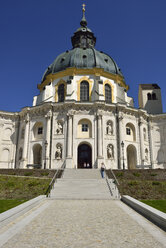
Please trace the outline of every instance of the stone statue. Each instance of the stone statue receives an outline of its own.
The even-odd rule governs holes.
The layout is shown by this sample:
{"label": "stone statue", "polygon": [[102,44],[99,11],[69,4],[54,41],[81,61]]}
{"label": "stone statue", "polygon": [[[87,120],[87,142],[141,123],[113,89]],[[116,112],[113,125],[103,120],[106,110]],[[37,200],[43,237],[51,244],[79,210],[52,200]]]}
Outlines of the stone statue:
{"label": "stone statue", "polygon": [[57,122],[58,127],[57,130],[57,134],[63,134],[63,126],[61,122]]}
{"label": "stone statue", "polygon": [[113,129],[112,122],[108,122],[107,125],[107,133],[108,135],[112,135],[113,133]]}
{"label": "stone statue", "polygon": [[148,161],[148,150],[146,148],[145,153],[145,161]]}
{"label": "stone statue", "polygon": [[62,159],[62,148],[60,144],[58,144],[57,147],[55,157],[57,160]]}
{"label": "stone statue", "polygon": [[113,145],[111,144],[110,143],[107,147],[107,157],[111,159],[111,158],[115,158],[114,157]]}

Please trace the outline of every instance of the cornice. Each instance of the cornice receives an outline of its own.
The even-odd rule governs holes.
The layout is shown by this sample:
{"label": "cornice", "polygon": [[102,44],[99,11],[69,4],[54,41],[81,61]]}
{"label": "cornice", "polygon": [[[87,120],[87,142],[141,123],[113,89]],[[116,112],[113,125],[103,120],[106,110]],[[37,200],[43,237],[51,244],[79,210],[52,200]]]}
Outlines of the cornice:
{"label": "cornice", "polygon": [[20,119],[19,118],[19,113],[17,112],[10,112],[0,111],[0,118],[5,119],[9,119],[13,121]]}
{"label": "cornice", "polygon": [[149,120],[152,121],[166,121],[166,113],[162,113],[164,114],[150,115],[149,116]]}
{"label": "cornice", "polygon": [[85,69],[81,69],[73,67],[74,68],[67,68],[66,70],[58,72],[54,74],[51,74],[47,75],[45,81],[43,81],[40,85],[39,83],[37,87],[41,92],[43,88],[43,87],[47,85],[51,82],[57,79],[59,79],[67,76],[84,75],[89,75],[102,76],[109,79],[115,80],[119,85],[123,87],[127,90],[129,89],[129,87],[125,82],[124,77],[116,74],[108,73],[110,72],[105,72],[104,69],[100,68]]}

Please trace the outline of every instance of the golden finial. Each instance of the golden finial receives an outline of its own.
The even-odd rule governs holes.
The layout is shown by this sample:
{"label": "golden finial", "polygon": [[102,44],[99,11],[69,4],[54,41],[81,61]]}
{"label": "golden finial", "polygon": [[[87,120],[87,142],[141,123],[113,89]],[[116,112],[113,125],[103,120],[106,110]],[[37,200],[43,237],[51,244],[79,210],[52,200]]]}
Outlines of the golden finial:
{"label": "golden finial", "polygon": [[87,5],[84,4],[82,5],[83,9],[82,9],[84,13],[85,11],[85,6]]}

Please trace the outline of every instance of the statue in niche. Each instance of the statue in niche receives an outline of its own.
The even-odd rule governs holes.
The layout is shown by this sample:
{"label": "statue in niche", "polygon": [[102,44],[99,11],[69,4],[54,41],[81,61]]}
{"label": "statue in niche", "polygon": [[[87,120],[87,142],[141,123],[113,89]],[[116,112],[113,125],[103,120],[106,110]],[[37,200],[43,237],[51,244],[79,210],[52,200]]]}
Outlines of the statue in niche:
{"label": "statue in niche", "polygon": [[56,155],[55,153],[55,158],[58,160],[62,159],[62,146],[59,144],[57,144]]}
{"label": "statue in niche", "polygon": [[148,161],[148,150],[146,148],[145,153],[145,161]]}
{"label": "statue in niche", "polygon": [[113,159],[114,157],[114,149],[112,144],[109,144],[107,147],[107,156],[109,159]]}
{"label": "statue in niche", "polygon": [[59,134],[63,134],[63,127],[62,122],[57,122],[58,127],[56,131],[58,135]]}
{"label": "statue in niche", "polygon": [[113,133],[113,126],[112,122],[108,122],[107,125],[107,133],[108,135],[112,135]]}

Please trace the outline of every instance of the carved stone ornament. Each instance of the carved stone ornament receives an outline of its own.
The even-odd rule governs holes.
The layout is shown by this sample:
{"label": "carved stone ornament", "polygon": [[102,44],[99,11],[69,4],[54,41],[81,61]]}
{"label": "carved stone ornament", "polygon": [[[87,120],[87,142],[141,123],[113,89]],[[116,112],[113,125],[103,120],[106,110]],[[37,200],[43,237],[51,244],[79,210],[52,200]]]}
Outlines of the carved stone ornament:
{"label": "carved stone ornament", "polygon": [[109,144],[107,147],[107,155],[108,159],[113,159],[114,157],[114,149],[112,144]]}
{"label": "carved stone ornament", "polygon": [[62,159],[62,145],[61,144],[57,144],[56,149],[55,158],[58,160]]}
{"label": "carved stone ornament", "polygon": [[60,121],[58,121],[57,124],[57,128],[56,133],[59,134],[63,134],[63,123]]}
{"label": "carved stone ornament", "polygon": [[121,113],[119,115],[119,121],[122,121],[124,117],[124,115],[125,114]]}

